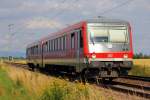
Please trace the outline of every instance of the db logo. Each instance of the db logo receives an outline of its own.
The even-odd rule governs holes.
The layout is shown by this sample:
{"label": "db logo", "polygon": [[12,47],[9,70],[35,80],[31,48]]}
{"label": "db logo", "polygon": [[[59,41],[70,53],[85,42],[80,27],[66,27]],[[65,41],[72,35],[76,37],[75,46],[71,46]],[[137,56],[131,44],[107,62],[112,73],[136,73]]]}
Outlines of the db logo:
{"label": "db logo", "polygon": [[113,54],[108,54],[107,56],[108,58],[112,58],[113,56]]}

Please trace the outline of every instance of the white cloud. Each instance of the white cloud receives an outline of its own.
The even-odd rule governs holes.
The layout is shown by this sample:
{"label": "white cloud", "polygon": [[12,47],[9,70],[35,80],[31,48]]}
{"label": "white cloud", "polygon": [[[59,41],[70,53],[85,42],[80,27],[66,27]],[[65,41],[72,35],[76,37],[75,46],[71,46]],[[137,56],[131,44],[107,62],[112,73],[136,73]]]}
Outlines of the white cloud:
{"label": "white cloud", "polygon": [[[13,40],[19,40],[17,41],[13,41],[11,45],[14,49],[18,50],[18,48],[23,48],[25,47],[21,44],[27,44],[31,42],[44,36],[50,32],[56,29],[57,26],[58,30],[60,28],[67,23],[70,24],[74,22],[78,22],[81,19],[87,19],[92,17],[101,16],[101,13],[110,9],[128,0],[120,1],[122,0],[65,0],[64,4],[62,1],[64,0],[1,0],[0,7],[0,28],[1,26],[0,33],[0,46],[1,50],[7,46],[5,45],[10,45],[9,43],[7,34],[9,33],[8,28],[8,24],[14,24],[13,28],[11,29],[12,33],[17,31],[17,35],[13,36]],[[149,47],[147,43],[149,43],[147,35],[148,36],[150,23],[149,22],[150,18],[147,16],[150,16],[150,12],[149,14],[150,8],[150,0],[134,0],[134,1],[129,3],[129,4],[122,6],[109,12],[104,14],[105,17],[122,19],[127,20],[132,24],[133,30],[133,39],[135,48],[137,51],[140,47],[136,44],[142,43],[142,51],[149,52],[148,49],[144,49]],[[145,39],[147,39],[147,41],[141,41]],[[32,34],[32,33],[36,33],[37,34]],[[42,17],[45,16],[47,17]]]}
{"label": "white cloud", "polygon": [[72,9],[67,9],[70,8],[70,5],[72,5],[72,2],[68,2],[62,3],[60,1],[54,0],[50,1],[52,0],[45,0],[37,2],[36,0],[34,1],[35,0],[31,1],[24,1],[19,7],[19,9],[26,11],[28,10],[28,11],[40,13],[41,12],[46,12],[55,11],[66,10],[70,10]]}
{"label": "white cloud", "polygon": [[37,17],[39,18],[34,18],[30,20],[26,21],[25,20],[25,24],[26,28],[31,29],[43,29],[48,28],[52,29],[57,27],[58,28],[62,27],[62,24],[60,22],[46,18],[42,17]]}

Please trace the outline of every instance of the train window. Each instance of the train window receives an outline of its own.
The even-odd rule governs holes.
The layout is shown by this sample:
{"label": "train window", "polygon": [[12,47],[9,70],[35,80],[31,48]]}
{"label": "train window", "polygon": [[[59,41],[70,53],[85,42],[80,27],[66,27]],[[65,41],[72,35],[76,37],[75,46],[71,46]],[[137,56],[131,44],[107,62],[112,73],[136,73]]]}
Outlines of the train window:
{"label": "train window", "polygon": [[51,40],[49,40],[49,53],[51,50]]}
{"label": "train window", "polygon": [[75,46],[75,33],[72,33],[71,36],[71,48],[73,49]]}
{"label": "train window", "polygon": [[65,42],[64,46],[65,44],[64,50],[68,49],[67,48],[67,37],[65,35]]}
{"label": "train window", "polygon": [[48,45],[47,52],[49,52],[49,39],[48,41]]}
{"label": "train window", "polygon": [[38,46],[38,54],[42,53],[41,52],[41,49],[39,44]]}
{"label": "train window", "polygon": [[52,40],[50,40],[50,51],[52,51]]}
{"label": "train window", "polygon": [[36,54],[38,54],[38,44],[36,47]]}
{"label": "train window", "polygon": [[34,48],[32,46],[32,55],[34,55]]}
{"label": "train window", "polygon": [[53,51],[53,40],[51,40],[51,51]]}
{"label": "train window", "polygon": [[49,52],[49,41],[47,41],[47,52]]}
{"label": "train window", "polygon": [[34,56],[34,48],[32,46],[32,53]]}
{"label": "train window", "polygon": [[27,47],[26,51],[26,55],[29,55],[29,49]]}
{"label": "train window", "polygon": [[31,53],[33,56],[33,47],[31,47]]}
{"label": "train window", "polygon": [[43,45],[43,52],[45,53],[47,49],[46,44],[45,42]]}
{"label": "train window", "polygon": [[59,50],[59,38],[57,38],[57,50]]}
{"label": "train window", "polygon": [[63,50],[63,37],[61,37],[61,50]]}
{"label": "train window", "polygon": [[48,42],[46,42],[45,45],[45,52],[49,51],[48,50]]}
{"label": "train window", "polygon": [[54,47],[55,45],[54,52],[57,48],[57,40],[55,39],[54,42],[55,44]]}
{"label": "train window", "polygon": [[66,36],[64,36],[63,39],[63,50],[66,50]]}
{"label": "train window", "polygon": [[57,49],[57,39],[55,39],[55,52]]}
{"label": "train window", "polygon": [[57,38],[57,50],[59,50],[59,38]]}
{"label": "train window", "polygon": [[31,56],[32,54],[32,47],[30,48],[31,52]]}
{"label": "train window", "polygon": [[30,48],[28,48],[27,54],[30,55]]}
{"label": "train window", "polygon": [[61,49],[60,48],[60,38],[57,39],[58,44],[57,42],[58,46],[57,50]]}
{"label": "train window", "polygon": [[53,40],[53,52],[55,49],[55,40]]}
{"label": "train window", "polygon": [[83,48],[83,41],[82,30],[78,31],[81,33],[79,33],[80,35],[80,48]]}
{"label": "train window", "polygon": [[51,51],[53,51],[53,40],[51,40]]}
{"label": "train window", "polygon": [[45,52],[45,42],[42,47],[43,47],[43,52]]}
{"label": "train window", "polygon": [[32,46],[32,55],[34,55],[34,48]]}
{"label": "train window", "polygon": [[60,42],[60,52],[62,50],[62,46],[61,41],[62,41],[62,37],[58,38],[60,39],[59,44]]}
{"label": "train window", "polygon": [[32,55],[32,51],[30,47],[30,53],[29,51],[30,55]]}
{"label": "train window", "polygon": [[35,47],[33,47],[33,53],[35,56]]}
{"label": "train window", "polygon": [[35,46],[33,47],[34,55],[36,54],[36,50]]}
{"label": "train window", "polygon": [[33,53],[35,56],[35,45],[33,48]]}
{"label": "train window", "polygon": [[58,49],[58,39],[56,39],[56,52]]}
{"label": "train window", "polygon": [[51,42],[49,39],[49,48],[48,52],[50,52],[51,43],[50,45],[50,41]]}
{"label": "train window", "polygon": [[56,42],[56,38],[54,41],[54,52],[56,49],[56,44],[57,46]]}
{"label": "train window", "polygon": [[33,47],[31,48],[32,52],[32,56],[33,54]]}

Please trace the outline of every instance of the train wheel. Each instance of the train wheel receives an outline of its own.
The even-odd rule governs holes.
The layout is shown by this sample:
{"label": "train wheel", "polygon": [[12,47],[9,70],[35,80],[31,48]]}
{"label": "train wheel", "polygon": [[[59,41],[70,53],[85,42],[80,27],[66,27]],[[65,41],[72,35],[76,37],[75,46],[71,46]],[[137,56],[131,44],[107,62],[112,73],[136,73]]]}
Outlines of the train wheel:
{"label": "train wheel", "polygon": [[101,83],[101,79],[100,81],[99,77],[97,77],[95,78],[96,84],[100,85],[99,84]]}
{"label": "train wheel", "polygon": [[106,79],[104,78],[102,78],[102,83],[105,83],[106,81]]}
{"label": "train wheel", "polygon": [[112,82],[113,78],[110,78],[108,80],[110,84]]}
{"label": "train wheel", "polygon": [[35,67],[33,64],[32,64],[30,68],[31,68],[32,71],[34,71]]}
{"label": "train wheel", "polygon": [[88,83],[88,74],[87,70],[86,70],[82,72],[80,78],[81,76],[81,80],[85,85],[87,81]]}

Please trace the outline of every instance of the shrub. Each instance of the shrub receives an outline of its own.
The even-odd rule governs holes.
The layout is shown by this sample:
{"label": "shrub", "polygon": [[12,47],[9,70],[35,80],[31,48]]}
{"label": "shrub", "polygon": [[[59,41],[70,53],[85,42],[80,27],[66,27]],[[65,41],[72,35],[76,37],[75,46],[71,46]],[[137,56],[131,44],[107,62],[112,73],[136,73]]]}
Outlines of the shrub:
{"label": "shrub", "polygon": [[42,96],[41,99],[42,100],[64,100],[66,93],[65,89],[63,88],[61,88],[60,84],[59,84],[55,82],[53,84],[49,89],[45,90],[45,91]]}
{"label": "shrub", "polygon": [[67,82],[65,83],[61,82],[57,83],[59,82],[54,82],[53,85],[50,86],[50,88],[46,89],[40,98],[40,100],[89,100],[89,90],[87,86],[85,85],[80,84],[82,83],[75,84],[67,83]]}

